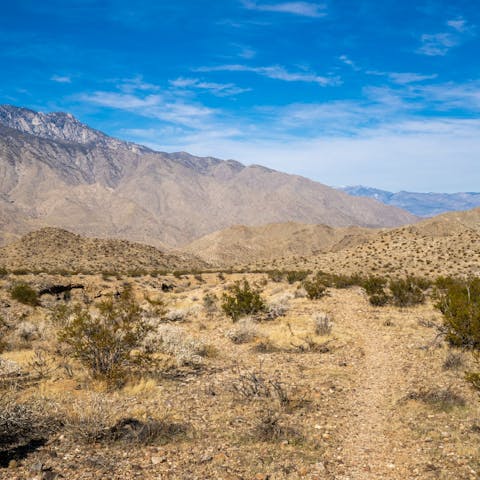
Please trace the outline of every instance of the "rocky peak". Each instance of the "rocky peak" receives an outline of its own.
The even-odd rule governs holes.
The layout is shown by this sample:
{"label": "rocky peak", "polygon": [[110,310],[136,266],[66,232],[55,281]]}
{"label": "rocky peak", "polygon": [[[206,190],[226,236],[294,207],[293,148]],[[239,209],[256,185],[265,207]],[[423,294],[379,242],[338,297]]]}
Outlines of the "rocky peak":
{"label": "rocky peak", "polygon": [[89,127],[82,123],[69,113],[60,112],[46,113],[36,112],[32,110],[9,105],[0,105],[0,123],[10,128],[39,137],[67,143],[73,143],[87,145],[103,146],[112,149],[126,149],[138,153],[148,151],[146,147],[123,141],[110,137],[99,131]]}

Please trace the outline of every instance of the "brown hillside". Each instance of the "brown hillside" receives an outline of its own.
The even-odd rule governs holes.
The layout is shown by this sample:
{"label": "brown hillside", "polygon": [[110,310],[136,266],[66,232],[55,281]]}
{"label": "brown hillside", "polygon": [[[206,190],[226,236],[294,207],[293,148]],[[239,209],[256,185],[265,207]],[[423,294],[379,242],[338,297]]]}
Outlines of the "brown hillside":
{"label": "brown hillside", "polygon": [[87,238],[58,228],[45,228],[26,235],[20,240],[0,249],[0,265],[10,270],[17,270],[21,269],[47,271],[83,271],[98,272],[102,271],[123,272],[132,271],[177,270],[199,268],[205,268],[206,264],[192,255],[165,253],[154,247],[122,240],[109,240],[94,238]]}
{"label": "brown hillside", "polygon": [[305,268],[320,269],[337,273],[365,273],[393,275],[403,275],[408,274],[435,277],[439,275],[471,275],[480,274],[480,208],[468,211],[447,213],[409,226],[391,229],[333,228],[322,225],[307,225],[294,223],[265,225],[261,227],[238,226],[209,235],[188,245],[185,250],[211,263],[222,266],[250,267],[256,269],[286,268],[291,269]]}
{"label": "brown hillside", "polygon": [[290,222],[286,223],[269,224],[261,226],[235,226],[206,236],[193,242],[184,248],[185,251],[198,256],[207,262],[217,265],[236,265],[260,261],[270,262],[294,256],[304,256],[308,257],[357,245],[367,241],[375,235],[377,230],[356,227],[334,228],[324,225],[315,225]]}
{"label": "brown hillside", "polygon": [[351,273],[360,272],[393,275],[403,275],[407,274],[434,277],[441,275],[480,275],[480,208],[469,211],[444,214],[421,222],[412,226],[380,231],[369,241],[334,253],[312,256],[307,259],[302,259],[298,256],[283,263],[290,268],[304,267],[321,269],[326,271]]}

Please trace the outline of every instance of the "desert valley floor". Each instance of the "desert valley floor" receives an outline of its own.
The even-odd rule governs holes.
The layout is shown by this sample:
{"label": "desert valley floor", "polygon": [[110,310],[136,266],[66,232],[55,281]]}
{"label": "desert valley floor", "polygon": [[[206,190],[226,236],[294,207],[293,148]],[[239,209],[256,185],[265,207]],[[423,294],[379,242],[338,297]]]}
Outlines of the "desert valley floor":
{"label": "desert valley floor", "polygon": [[[298,282],[274,281],[268,274],[228,274],[206,273],[169,276],[58,275],[46,274],[5,275],[0,282],[0,304],[5,322],[14,317],[24,319],[9,336],[10,347],[2,355],[2,415],[15,415],[18,422],[31,420],[32,438],[28,446],[1,450],[0,478],[9,479],[232,479],[474,479],[479,477],[480,406],[477,395],[462,378],[470,360],[468,355],[450,349],[438,334],[442,319],[430,300],[416,307],[371,306],[363,289],[355,286],[343,289],[331,288],[319,300],[309,300]],[[129,284],[146,315],[154,319],[160,298],[165,309],[158,331],[164,347],[156,367],[128,380],[121,388],[111,389],[89,377],[80,363],[64,357],[56,339],[55,324],[49,317],[50,307],[63,302],[54,295],[42,295],[42,306],[32,307],[16,302],[7,295],[9,286],[19,280],[33,285],[82,284],[85,288],[72,290],[72,302],[90,303]],[[271,311],[278,312],[269,319],[232,321],[219,309],[219,300],[234,282],[245,279],[260,290]],[[174,285],[173,291],[162,292],[162,285]],[[327,320],[319,330],[319,319]]]}

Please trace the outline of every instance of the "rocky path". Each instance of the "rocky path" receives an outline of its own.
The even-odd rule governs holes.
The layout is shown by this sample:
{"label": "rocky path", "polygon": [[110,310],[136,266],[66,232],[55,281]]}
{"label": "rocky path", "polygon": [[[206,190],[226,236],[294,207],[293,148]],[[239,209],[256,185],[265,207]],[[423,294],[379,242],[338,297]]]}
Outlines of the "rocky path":
{"label": "rocky path", "polygon": [[405,430],[396,412],[398,402],[405,394],[408,389],[408,369],[405,364],[408,359],[408,342],[398,326],[384,326],[384,319],[361,310],[353,310],[354,306],[344,305],[343,323],[349,329],[362,353],[360,361],[355,365],[354,380],[355,384],[343,414],[347,417],[342,434],[344,439],[342,451],[341,474],[334,478],[341,480],[365,480],[426,478],[421,475],[419,466],[423,463],[416,448],[414,439],[408,438],[409,432]]}

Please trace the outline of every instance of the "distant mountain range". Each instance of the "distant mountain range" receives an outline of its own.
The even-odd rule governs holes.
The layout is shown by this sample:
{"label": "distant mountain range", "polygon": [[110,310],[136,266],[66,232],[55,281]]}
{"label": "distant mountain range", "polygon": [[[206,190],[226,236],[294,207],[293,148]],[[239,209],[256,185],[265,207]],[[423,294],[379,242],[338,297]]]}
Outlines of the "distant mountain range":
{"label": "distant mountain range", "polygon": [[288,221],[335,226],[391,227],[414,222],[419,218],[405,211],[368,198],[354,198],[346,193],[299,176],[286,174],[257,165],[246,166],[236,161],[197,157],[184,153],[157,152],[142,146],[112,138],[80,122],[68,113],[43,113],[3,104],[0,108],[0,243],[9,242],[28,232],[47,226],[64,228],[76,233],[94,237],[120,238],[161,247],[179,247],[209,233],[237,224],[254,225]]}
{"label": "distant mountain range", "polygon": [[469,210],[480,206],[480,193],[472,192],[448,193],[423,193],[402,191],[395,193],[379,189],[362,186],[347,186],[339,189],[353,196],[372,198],[377,200],[387,205],[395,206],[408,211],[415,215],[422,217],[429,217],[451,211],[456,211]]}

